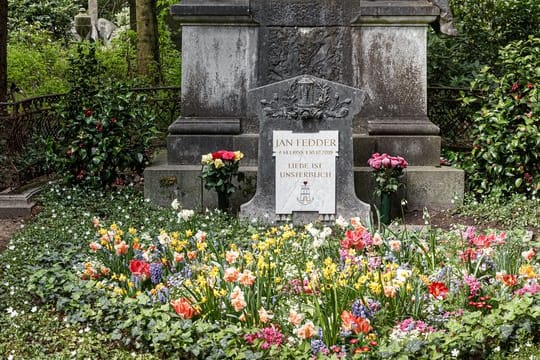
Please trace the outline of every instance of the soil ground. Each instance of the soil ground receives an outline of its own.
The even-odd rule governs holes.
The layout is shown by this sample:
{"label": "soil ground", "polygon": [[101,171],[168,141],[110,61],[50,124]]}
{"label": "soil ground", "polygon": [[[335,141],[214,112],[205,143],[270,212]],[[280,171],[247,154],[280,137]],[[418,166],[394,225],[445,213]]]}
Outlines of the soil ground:
{"label": "soil ground", "polygon": [[[454,225],[458,224],[466,226],[475,226],[480,229],[485,228],[496,228],[498,227],[496,223],[490,224],[483,224],[479,227],[475,220],[471,217],[464,216],[453,214],[447,211],[430,211],[429,216],[429,224],[434,228],[438,228],[446,230],[450,230]],[[423,217],[423,211],[413,211],[405,214],[405,224],[410,225],[424,225],[426,221]]]}

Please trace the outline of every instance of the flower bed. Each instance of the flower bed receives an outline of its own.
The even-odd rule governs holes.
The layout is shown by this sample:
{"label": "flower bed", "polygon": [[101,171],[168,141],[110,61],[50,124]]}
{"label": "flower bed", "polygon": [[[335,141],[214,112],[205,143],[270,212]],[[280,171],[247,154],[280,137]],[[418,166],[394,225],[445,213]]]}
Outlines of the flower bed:
{"label": "flower bed", "polygon": [[3,264],[0,297],[0,357],[18,359],[51,358],[194,359],[288,358],[303,359],[333,357],[383,359],[451,358],[530,359],[540,358],[538,342],[540,308],[537,281],[539,243],[523,237],[519,230],[482,234],[464,229],[448,232],[425,229],[421,231],[363,229],[356,220],[341,221],[330,227],[265,227],[236,220],[218,212],[197,214],[185,209],[154,209],[135,191],[125,189],[114,194],[55,186],[40,193],[42,212],[15,235],[0,257]]}
{"label": "flower bed", "polygon": [[[175,316],[166,321],[188,324],[194,329],[198,326],[216,326],[232,331],[219,342],[223,356],[254,354],[264,357],[387,357],[398,356],[404,352],[412,356],[434,356],[440,353],[446,356],[484,357],[496,350],[504,352],[515,344],[536,341],[540,313],[538,276],[539,268],[534,244],[522,243],[519,236],[502,232],[479,234],[472,227],[451,233],[392,231],[370,231],[356,219],[339,219],[331,228],[310,224],[303,227],[288,225],[268,227],[224,221],[219,213],[199,217],[185,210],[178,212],[176,225],[156,235],[114,223],[107,225],[95,218],[96,235],[89,245],[92,254],[79,271],[79,276],[100,291],[137,302],[142,309],[158,308]],[[184,346],[184,350],[198,354],[205,349]],[[129,337],[131,331],[117,330],[117,336]]]}

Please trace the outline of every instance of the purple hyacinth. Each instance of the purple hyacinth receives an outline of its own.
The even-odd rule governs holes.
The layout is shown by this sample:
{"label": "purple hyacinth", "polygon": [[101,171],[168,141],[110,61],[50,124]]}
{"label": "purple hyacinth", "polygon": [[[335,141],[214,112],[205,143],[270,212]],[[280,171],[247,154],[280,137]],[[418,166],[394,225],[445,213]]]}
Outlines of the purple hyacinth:
{"label": "purple hyacinth", "polygon": [[329,353],[329,350],[325,343],[321,340],[317,339],[311,341],[311,348],[312,354],[317,355],[318,353],[327,354]]}
{"label": "purple hyacinth", "polygon": [[162,276],[162,264],[160,263],[151,263],[149,266],[150,277],[152,284],[157,284],[161,282]]}
{"label": "purple hyacinth", "polygon": [[368,299],[368,303],[366,307],[360,299],[356,299],[351,308],[352,310],[352,314],[356,317],[360,317],[368,319],[372,318],[376,312],[380,309],[380,304],[379,302]]}

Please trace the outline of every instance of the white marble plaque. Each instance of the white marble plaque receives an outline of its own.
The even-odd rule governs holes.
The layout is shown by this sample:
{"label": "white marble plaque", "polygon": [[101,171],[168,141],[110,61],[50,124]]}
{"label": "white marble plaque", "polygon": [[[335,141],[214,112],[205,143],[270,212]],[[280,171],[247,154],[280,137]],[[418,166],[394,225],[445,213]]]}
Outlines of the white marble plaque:
{"label": "white marble plaque", "polygon": [[322,214],[336,214],[336,158],[338,154],[339,131],[335,130],[312,133],[294,133],[290,131],[282,131],[274,130],[273,135],[273,154],[275,158],[275,192],[276,214],[290,214],[294,211],[310,211]]}

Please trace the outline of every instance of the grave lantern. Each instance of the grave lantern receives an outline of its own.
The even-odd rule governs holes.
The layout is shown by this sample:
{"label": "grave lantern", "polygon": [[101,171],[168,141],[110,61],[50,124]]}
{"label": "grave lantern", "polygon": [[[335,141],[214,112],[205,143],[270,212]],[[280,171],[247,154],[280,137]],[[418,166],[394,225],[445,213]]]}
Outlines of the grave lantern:
{"label": "grave lantern", "polygon": [[88,15],[85,9],[81,7],[78,14],[74,17],[75,29],[77,33],[81,38],[83,40],[85,40],[88,36],[92,29],[92,24],[90,15]]}

